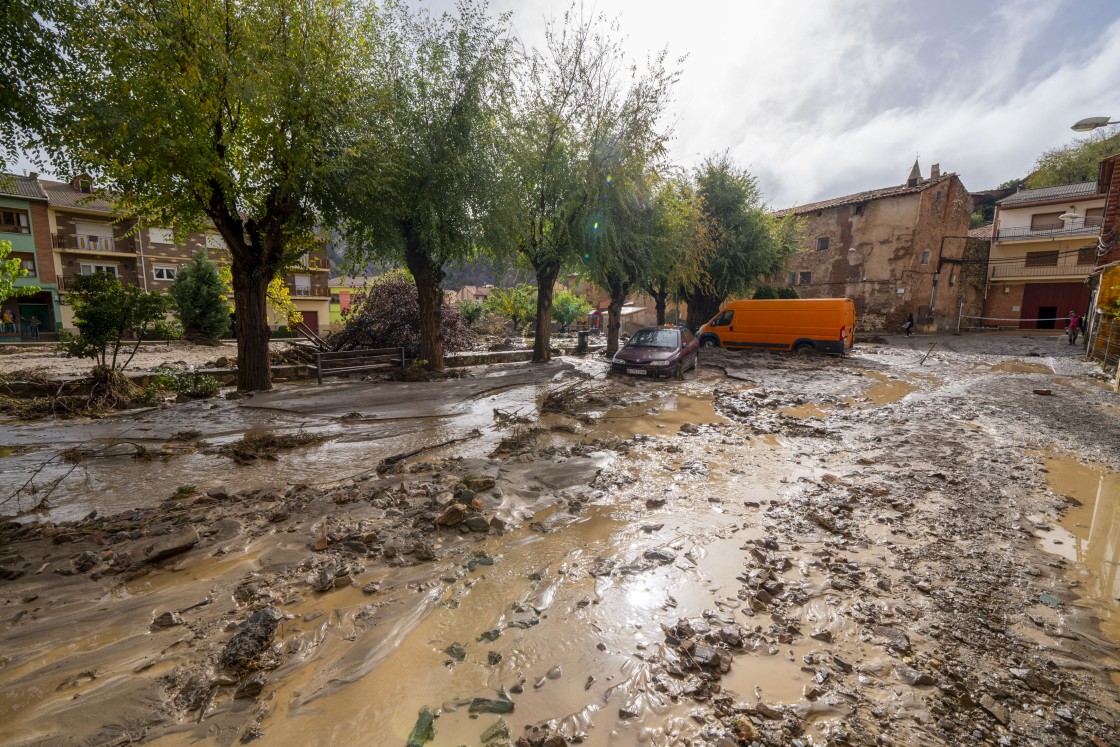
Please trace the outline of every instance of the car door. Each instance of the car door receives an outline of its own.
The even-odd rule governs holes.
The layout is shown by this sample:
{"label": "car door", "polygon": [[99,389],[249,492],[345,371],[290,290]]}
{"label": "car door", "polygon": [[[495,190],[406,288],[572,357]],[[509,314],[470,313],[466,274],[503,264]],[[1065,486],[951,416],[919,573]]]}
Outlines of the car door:
{"label": "car door", "polygon": [[681,329],[683,353],[682,351],[682,368],[686,368],[695,367],[698,361],[699,346],[699,342],[692,332],[686,328]]}

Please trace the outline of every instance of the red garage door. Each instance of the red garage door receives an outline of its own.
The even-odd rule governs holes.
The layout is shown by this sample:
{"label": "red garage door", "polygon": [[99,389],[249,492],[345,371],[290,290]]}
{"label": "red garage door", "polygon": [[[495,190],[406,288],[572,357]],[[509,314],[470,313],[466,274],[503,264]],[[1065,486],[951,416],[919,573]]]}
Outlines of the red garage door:
{"label": "red garage door", "polygon": [[320,333],[317,311],[302,311],[303,320],[303,324],[315,334],[319,335]]}
{"label": "red garage door", "polygon": [[[1031,329],[1045,329],[1064,328],[1064,324],[1061,320],[1068,316],[1069,311],[1073,310],[1082,315],[1087,309],[1089,301],[1089,288],[1083,283],[1051,283],[1029,284],[1025,287],[1021,312],[1020,328]],[[1037,323],[1034,319],[1044,319]]]}

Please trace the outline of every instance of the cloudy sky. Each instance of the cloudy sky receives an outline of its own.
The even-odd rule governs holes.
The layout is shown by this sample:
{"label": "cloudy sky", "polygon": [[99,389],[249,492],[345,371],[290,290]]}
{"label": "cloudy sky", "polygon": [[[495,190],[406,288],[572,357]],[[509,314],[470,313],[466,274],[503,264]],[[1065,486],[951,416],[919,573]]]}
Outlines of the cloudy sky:
{"label": "cloudy sky", "polygon": [[[926,176],[932,163],[960,174],[967,188],[979,191],[1026,174],[1041,151],[1066,144],[1076,136],[1068,126],[1085,116],[1110,115],[1120,119],[1120,2],[1113,0],[862,0],[586,0],[585,12],[619,16],[627,47],[638,60],[666,45],[672,57],[686,55],[674,113],[673,159],[691,167],[709,152],[727,150],[758,177],[770,205],[784,207],[904,182],[916,155]],[[547,18],[563,15],[567,0],[490,0],[495,11],[511,11],[516,34],[527,44],[539,44]],[[453,0],[413,0],[439,11],[453,5]]]}

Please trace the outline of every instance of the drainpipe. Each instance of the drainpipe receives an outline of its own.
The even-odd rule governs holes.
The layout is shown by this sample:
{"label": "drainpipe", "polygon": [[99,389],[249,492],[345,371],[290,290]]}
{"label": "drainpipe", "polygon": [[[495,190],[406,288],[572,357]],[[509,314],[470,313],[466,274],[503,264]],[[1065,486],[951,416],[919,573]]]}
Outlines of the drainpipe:
{"label": "drainpipe", "polygon": [[146,271],[146,266],[143,248],[143,231],[140,227],[139,218],[136,222],[139,253],[141,271],[141,275],[143,280],[142,285],[144,291],[148,292],[148,277]]}

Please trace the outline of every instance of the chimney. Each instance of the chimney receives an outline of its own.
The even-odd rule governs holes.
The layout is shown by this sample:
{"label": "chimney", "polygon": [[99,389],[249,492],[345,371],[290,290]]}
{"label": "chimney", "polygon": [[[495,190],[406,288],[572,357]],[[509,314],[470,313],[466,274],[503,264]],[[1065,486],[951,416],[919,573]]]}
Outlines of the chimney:
{"label": "chimney", "polygon": [[36,181],[38,176],[37,172],[33,171],[29,173],[28,178],[32,181]]}
{"label": "chimney", "polygon": [[934,163],[931,167],[930,179],[933,180],[940,178],[941,174],[940,170],[939,163]]}

